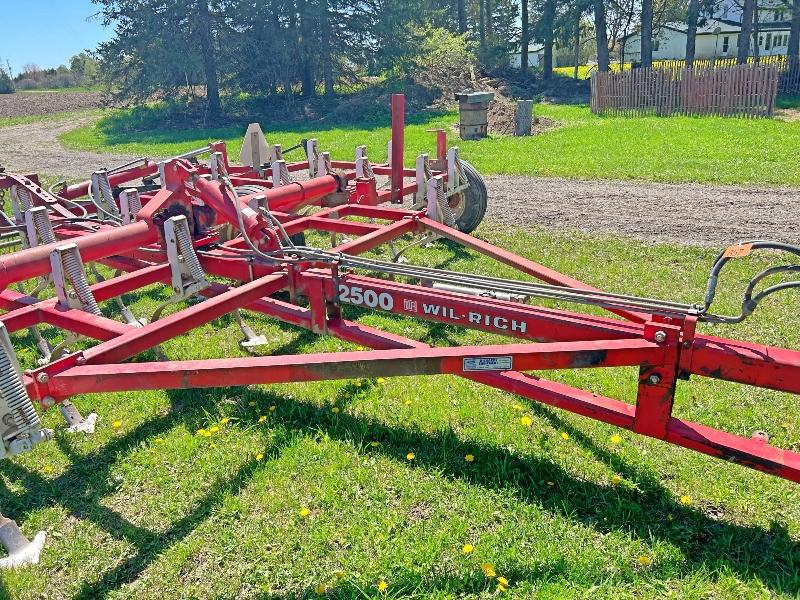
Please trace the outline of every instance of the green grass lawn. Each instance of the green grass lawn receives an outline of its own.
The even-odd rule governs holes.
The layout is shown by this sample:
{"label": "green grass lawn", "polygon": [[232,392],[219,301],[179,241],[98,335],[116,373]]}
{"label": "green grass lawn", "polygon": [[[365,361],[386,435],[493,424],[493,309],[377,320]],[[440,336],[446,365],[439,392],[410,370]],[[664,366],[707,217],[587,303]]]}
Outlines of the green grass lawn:
{"label": "green grass lawn", "polygon": [[[800,486],[626,432],[450,376],[308,383],[231,389],[109,394],[74,399],[83,412],[97,411],[101,419],[94,437],[59,437],[1,465],[0,506],[31,535],[40,528],[50,532],[40,565],[2,575],[0,595],[10,598],[313,598],[325,595],[332,598],[489,598],[497,594],[497,580],[485,577],[483,562],[509,581],[508,598],[792,598],[800,594]],[[483,226],[478,236],[611,290],[694,302],[701,298],[713,252],[546,231],[502,231]],[[744,435],[764,429],[778,447],[798,448],[800,427],[794,396],[699,379],[679,384],[675,414]],[[789,293],[772,297],[743,326],[702,329],[797,348],[800,344],[800,308]],[[171,359],[241,356],[237,325],[227,317],[162,346]],[[346,308],[346,316],[436,345],[483,343],[497,336]],[[269,337],[268,354],[353,349],[346,343],[316,336],[265,318],[249,317],[250,323]],[[635,375],[628,369],[556,373],[548,376],[631,402],[635,397]],[[411,261],[510,277],[511,269],[440,243],[432,249],[411,251]],[[746,278],[767,264],[760,257],[733,262],[720,291],[720,311],[734,311]],[[169,291],[155,287],[129,299],[136,314],[148,316]],[[56,410],[45,416],[47,426],[61,426]],[[34,357],[29,350],[21,354],[29,367]],[[521,416],[531,416],[533,427],[522,426]],[[31,340],[15,337],[17,349]]]}
{"label": "green grass lawn", "polygon": [[[790,185],[800,185],[800,163],[789,159],[800,145],[800,122],[703,117],[635,118],[593,116],[586,106],[540,104],[535,109],[537,115],[558,121],[562,127],[528,138],[498,137],[477,141],[456,141],[465,157],[485,174],[518,174],[583,178],[638,179],[666,182]],[[236,157],[244,130],[243,126],[215,129],[169,130],[122,132],[109,126],[109,122],[120,122],[117,117],[64,133],[60,139],[68,148],[164,157],[177,154],[215,139],[225,139]],[[372,126],[328,126],[321,129],[308,125],[274,126],[264,128],[269,142],[291,146],[303,137],[317,137],[322,150],[330,151],[334,158],[349,159],[357,145],[366,144],[373,161],[385,161],[389,131],[388,122]],[[434,138],[428,129],[445,128],[452,132],[458,118],[455,112],[413,119],[406,132],[406,159],[411,165],[416,154],[434,151]]]}

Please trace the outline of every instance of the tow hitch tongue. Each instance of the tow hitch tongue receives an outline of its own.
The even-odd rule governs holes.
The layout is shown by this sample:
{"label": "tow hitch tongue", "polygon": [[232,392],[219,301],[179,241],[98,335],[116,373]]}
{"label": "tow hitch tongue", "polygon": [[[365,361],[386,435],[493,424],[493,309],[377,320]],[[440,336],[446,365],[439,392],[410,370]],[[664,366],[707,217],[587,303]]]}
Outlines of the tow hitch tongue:
{"label": "tow hitch tongue", "polygon": [[[738,322],[750,316],[764,297],[800,286],[797,264],[772,267],[752,279],[739,315],[724,316],[711,312],[716,286],[728,262],[762,250],[777,251],[797,262],[799,247],[756,241],[729,248],[714,262],[703,302],[689,304],[602,291],[470,235],[486,212],[487,190],[477,170],[461,159],[457,148],[448,149],[444,131],[436,131],[435,156],[419,155],[412,168],[403,165],[403,97],[392,100],[392,134],[388,163],[371,162],[367,146],[358,146],[351,157],[333,157],[312,138],[303,141],[304,156],[292,163],[278,144],[270,145],[259,127],[249,127],[239,166],[230,162],[224,142],[215,142],[159,163],[143,159],[92,174],[86,182],[48,193],[34,176],[0,172],[0,193],[10,189],[14,215],[0,211],[0,244],[23,246],[0,256],[0,455],[9,458],[53,437],[42,425],[34,405],[46,409],[58,405],[69,432],[92,433],[98,415],[82,416],[68,398],[109,392],[246,385],[366,377],[450,374],[795,481],[800,481],[800,453],[769,446],[766,436],[740,437],[671,415],[677,381],[703,376],[800,394],[800,351],[697,334],[699,322]],[[512,338],[505,344],[437,348],[351,320],[366,311],[381,311],[412,319],[486,331]],[[361,350],[299,355],[256,355],[272,341],[249,326],[244,318],[256,313],[360,346]],[[242,356],[173,361],[161,345],[229,314],[242,332]],[[531,371],[635,366],[636,404],[527,374]],[[482,254],[516,270],[516,277],[504,278],[432,268],[409,261],[440,239],[450,248]],[[29,544],[13,521],[1,518],[0,537],[8,553],[0,567],[35,562],[45,540],[41,532]],[[157,286],[167,299],[147,319],[135,317],[127,305]],[[41,354],[38,365],[26,347],[23,374],[11,341],[22,351],[22,332],[29,332]],[[785,280],[768,288],[761,281],[778,272]],[[388,245],[390,261],[367,253]],[[570,303],[572,311],[541,306],[545,302]],[[580,312],[584,306],[605,309],[605,316]]]}

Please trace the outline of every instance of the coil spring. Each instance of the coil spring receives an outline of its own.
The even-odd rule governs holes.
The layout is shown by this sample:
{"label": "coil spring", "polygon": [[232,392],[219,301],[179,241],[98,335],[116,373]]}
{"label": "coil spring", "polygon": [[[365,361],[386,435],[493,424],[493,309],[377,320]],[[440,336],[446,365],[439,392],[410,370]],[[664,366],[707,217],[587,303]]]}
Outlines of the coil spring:
{"label": "coil spring", "polygon": [[62,264],[68,278],[71,282],[75,291],[77,297],[81,303],[84,311],[99,316],[101,312],[89,286],[82,262],[80,259],[77,249],[62,254]]}
{"label": "coil spring", "polygon": [[40,420],[27,394],[24,384],[16,367],[16,363],[9,354],[12,350],[6,330],[3,326],[0,330],[0,356],[0,396],[7,406],[8,412],[0,416],[1,424],[9,425],[6,415],[10,415],[17,428],[16,431],[5,430],[5,439],[9,439],[20,433],[40,427]]}
{"label": "coil spring", "polygon": [[128,204],[131,221],[135,218],[142,209],[141,199],[137,190],[135,193],[128,193]]}
{"label": "coil spring", "polygon": [[94,191],[94,196],[96,200],[101,206],[105,210],[112,215],[116,216],[120,215],[118,208],[113,198],[113,193],[107,173],[103,172],[98,172],[93,175],[93,181],[96,185]]}
{"label": "coil spring", "polygon": [[188,222],[184,219],[175,227],[175,232],[178,249],[184,260],[194,281],[198,283],[205,280],[205,274],[200,264],[194,249],[188,230]]}
{"label": "coil spring", "polygon": [[49,244],[54,243],[56,239],[53,227],[47,212],[44,210],[39,210],[33,211],[33,218],[36,231],[43,244]]}
{"label": "coil spring", "polygon": [[32,206],[31,196],[29,190],[23,186],[17,185],[12,186],[12,203],[15,214],[18,220],[22,219],[25,212],[29,210]]}
{"label": "coil spring", "polygon": [[437,187],[437,202],[442,219],[442,223],[450,227],[455,226],[455,219],[444,190],[444,186],[440,183]]}
{"label": "coil spring", "polygon": [[281,160],[280,165],[280,185],[284,185],[292,182],[291,177],[289,173],[288,168],[285,161]]}

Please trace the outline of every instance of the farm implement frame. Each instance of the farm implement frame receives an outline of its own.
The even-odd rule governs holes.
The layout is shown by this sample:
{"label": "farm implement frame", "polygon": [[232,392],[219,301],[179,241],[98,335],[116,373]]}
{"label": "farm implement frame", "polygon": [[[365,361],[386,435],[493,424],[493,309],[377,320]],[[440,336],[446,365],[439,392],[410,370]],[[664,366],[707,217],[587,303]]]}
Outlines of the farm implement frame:
{"label": "farm implement frame", "polygon": [[[756,285],[768,276],[798,273],[798,265],[775,266],[758,275],[746,291],[741,315],[728,318],[710,313],[718,278],[727,261],[767,248],[800,257],[798,247],[756,240],[728,248],[715,262],[703,304],[691,305],[604,292],[469,235],[485,211],[486,192],[479,175],[447,145],[444,132],[438,132],[436,158],[419,157],[414,169],[403,166],[403,97],[392,100],[392,137],[387,164],[372,164],[361,146],[354,162],[334,161],[311,140],[304,140],[305,160],[287,163],[279,146],[269,147],[257,127],[249,128],[238,166],[230,163],[223,142],[159,163],[143,159],[114,170],[96,172],[89,181],[47,192],[35,175],[0,174],[0,189],[9,191],[15,215],[3,213],[5,245],[16,235],[26,248],[0,257],[0,410],[1,456],[13,456],[53,437],[53,432],[43,429],[36,410],[59,406],[71,431],[92,431],[94,415],[84,418],[68,400],[74,395],[136,390],[215,387],[386,376],[451,374],[800,483],[800,454],[771,446],[763,435],[746,438],[672,416],[677,381],[701,376],[800,394],[800,351],[697,334],[697,322],[738,322],[752,312],[764,296],[800,285],[792,280],[755,292]],[[366,349],[345,352],[191,360],[141,361],[141,354],[224,315],[235,315],[249,349],[265,342],[242,320],[242,311],[259,313],[319,334],[334,336]],[[513,337],[513,344],[435,347],[347,319],[348,305]],[[445,239],[517,269],[526,280],[505,279],[410,265],[403,256],[406,248]],[[637,399],[634,405],[543,378],[530,371],[604,367],[638,367]],[[171,287],[172,297],[147,321],[135,318],[122,297],[156,284]],[[12,521],[0,518],[0,539],[9,551],[8,565],[34,559],[44,539],[28,544]],[[39,367],[21,372],[10,335],[28,330],[43,354]],[[529,304],[532,298],[603,307],[613,314],[604,317]],[[331,235],[330,248],[306,246],[304,236],[313,231]],[[54,346],[38,331],[43,324],[66,331],[65,339]],[[388,244],[393,260],[380,260],[364,255]],[[97,344],[72,352],[78,339],[97,340]],[[96,266],[112,269],[113,276],[102,277]],[[395,244],[410,237],[412,241],[399,251]],[[291,176],[308,172],[306,180]]]}

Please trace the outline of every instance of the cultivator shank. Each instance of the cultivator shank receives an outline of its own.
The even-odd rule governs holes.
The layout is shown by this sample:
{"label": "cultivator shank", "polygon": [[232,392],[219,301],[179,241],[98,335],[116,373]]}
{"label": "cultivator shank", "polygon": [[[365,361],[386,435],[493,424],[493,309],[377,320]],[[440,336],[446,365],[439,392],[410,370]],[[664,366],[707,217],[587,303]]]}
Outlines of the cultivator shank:
{"label": "cultivator shank", "polygon": [[[353,162],[334,160],[311,139],[301,142],[306,159],[290,163],[279,146],[268,147],[258,127],[248,128],[240,165],[230,164],[222,142],[158,163],[144,159],[115,170],[95,172],[87,182],[51,192],[42,189],[35,175],[0,174],[0,189],[9,190],[14,215],[4,214],[6,240],[16,234],[24,249],[0,256],[0,368],[0,456],[17,454],[53,436],[41,427],[34,404],[45,410],[78,394],[135,390],[212,387],[385,376],[451,374],[799,482],[800,454],[671,416],[676,383],[694,374],[800,394],[800,352],[696,334],[697,322],[732,319],[711,314],[712,286],[704,304],[691,305],[603,292],[469,235],[485,211],[485,188],[479,176],[438,133],[436,159],[421,155],[412,169],[403,166],[402,96],[393,98],[392,140],[387,164],[371,163],[365,147],[358,147]],[[233,314],[242,329],[246,349],[266,342],[242,320],[240,311],[260,314],[372,349],[366,351],[190,360],[141,361],[141,353],[227,314]],[[514,337],[510,344],[438,348],[348,320],[348,305]],[[405,263],[406,248],[443,238],[514,267],[529,278],[521,281],[428,268]],[[601,396],[526,372],[624,366],[638,368],[636,404]],[[64,341],[49,349],[37,368],[21,373],[8,334],[47,325],[67,331]],[[171,288],[172,297],[147,319],[133,317],[121,299],[155,283]],[[616,316],[602,317],[530,304],[532,298],[603,307]],[[387,261],[365,256],[374,249],[406,239],[407,245]],[[331,235],[332,247],[306,245],[301,238],[316,231]],[[69,403],[64,413],[70,427],[85,421]],[[76,351],[70,349],[82,338],[99,342]],[[797,255],[797,247],[766,245]],[[750,291],[750,313],[761,298]],[[114,274],[102,277],[99,267]]]}

